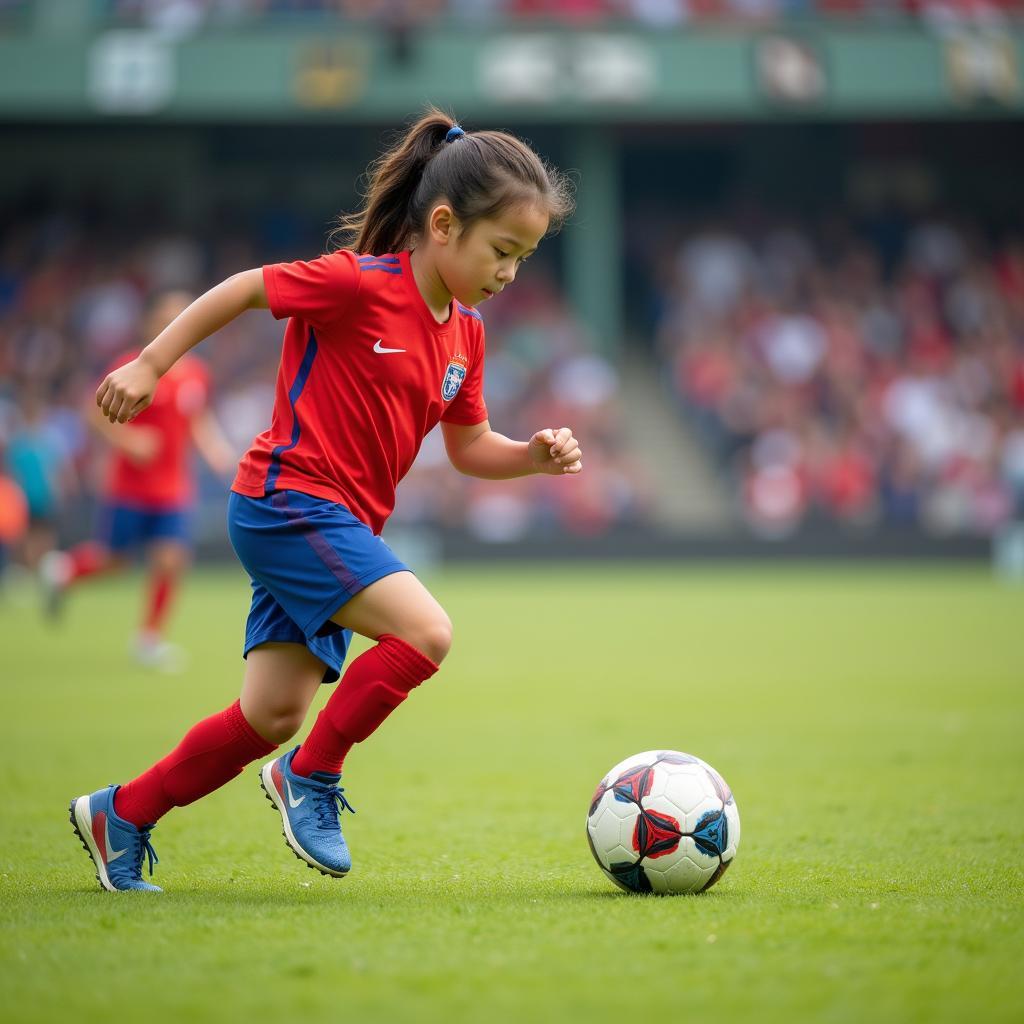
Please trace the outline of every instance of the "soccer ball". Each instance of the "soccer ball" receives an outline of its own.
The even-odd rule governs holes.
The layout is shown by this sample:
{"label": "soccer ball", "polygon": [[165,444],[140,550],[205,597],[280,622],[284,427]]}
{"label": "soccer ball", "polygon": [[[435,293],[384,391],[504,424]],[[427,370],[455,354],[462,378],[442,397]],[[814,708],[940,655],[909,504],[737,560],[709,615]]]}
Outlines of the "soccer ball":
{"label": "soccer ball", "polygon": [[739,813],[730,788],[714,768],[693,755],[667,750],[655,750],[638,754],[619,763],[601,780],[591,802],[587,818],[587,834],[590,848],[601,869],[616,884],[627,891],[663,894],[695,893],[708,889],[720,879],[736,855],[740,834]]}

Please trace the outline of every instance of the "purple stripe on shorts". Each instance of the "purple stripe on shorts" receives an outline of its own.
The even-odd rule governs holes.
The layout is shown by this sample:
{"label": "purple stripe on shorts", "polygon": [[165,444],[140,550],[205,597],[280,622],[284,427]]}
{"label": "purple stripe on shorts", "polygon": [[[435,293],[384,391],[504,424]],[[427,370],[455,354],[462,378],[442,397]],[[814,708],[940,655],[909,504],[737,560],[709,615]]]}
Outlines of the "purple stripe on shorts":
{"label": "purple stripe on shorts", "polygon": [[285,514],[291,523],[296,525],[325,566],[346,589],[351,597],[360,592],[364,587],[349,570],[338,553],[330,544],[324,535],[314,526],[303,512],[288,505],[285,491],[276,491],[271,496],[271,501],[274,507]]}

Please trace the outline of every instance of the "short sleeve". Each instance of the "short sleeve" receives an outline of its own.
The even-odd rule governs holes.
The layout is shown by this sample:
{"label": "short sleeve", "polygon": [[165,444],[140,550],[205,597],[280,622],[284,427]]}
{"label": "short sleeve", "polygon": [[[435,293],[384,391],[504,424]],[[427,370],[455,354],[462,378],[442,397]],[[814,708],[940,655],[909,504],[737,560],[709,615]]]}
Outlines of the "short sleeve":
{"label": "short sleeve", "polygon": [[347,250],[340,250],[308,262],[300,261],[267,265],[263,267],[263,276],[271,312],[276,319],[295,317],[314,323],[328,323],[338,320],[347,310],[358,290],[359,284],[359,271],[355,255]]}
{"label": "short sleeve", "polygon": [[481,336],[476,355],[458,392],[441,417],[441,421],[458,425],[471,426],[485,421],[488,417],[487,409],[483,398],[484,360],[485,347]]}

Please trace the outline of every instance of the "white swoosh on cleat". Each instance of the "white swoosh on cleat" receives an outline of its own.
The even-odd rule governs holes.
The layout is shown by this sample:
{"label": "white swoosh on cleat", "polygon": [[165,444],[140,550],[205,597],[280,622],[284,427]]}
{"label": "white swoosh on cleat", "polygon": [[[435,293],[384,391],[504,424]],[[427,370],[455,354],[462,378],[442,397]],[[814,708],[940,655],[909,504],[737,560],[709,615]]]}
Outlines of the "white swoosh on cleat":
{"label": "white swoosh on cleat", "polygon": [[286,780],[287,797],[289,806],[294,809],[300,806],[306,798],[305,794],[297,800],[294,798],[292,789],[288,780]]}
{"label": "white swoosh on cleat", "polygon": [[105,833],[106,859],[108,863],[114,861],[127,852],[127,848],[115,851],[112,846],[109,833],[109,821],[105,821]]}
{"label": "white swoosh on cleat", "polygon": [[390,348],[382,346],[382,339],[378,339],[378,340],[373,347],[374,352],[379,354],[402,353],[406,351],[405,349],[397,348]]}

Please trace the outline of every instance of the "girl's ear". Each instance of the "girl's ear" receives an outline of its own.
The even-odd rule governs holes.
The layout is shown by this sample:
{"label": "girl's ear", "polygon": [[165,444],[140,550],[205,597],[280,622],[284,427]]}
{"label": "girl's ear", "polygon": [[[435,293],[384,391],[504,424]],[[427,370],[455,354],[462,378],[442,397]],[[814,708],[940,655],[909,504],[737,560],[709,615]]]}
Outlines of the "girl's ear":
{"label": "girl's ear", "polygon": [[433,207],[428,218],[428,234],[431,239],[441,245],[446,245],[456,237],[458,222],[450,206],[443,202]]}

